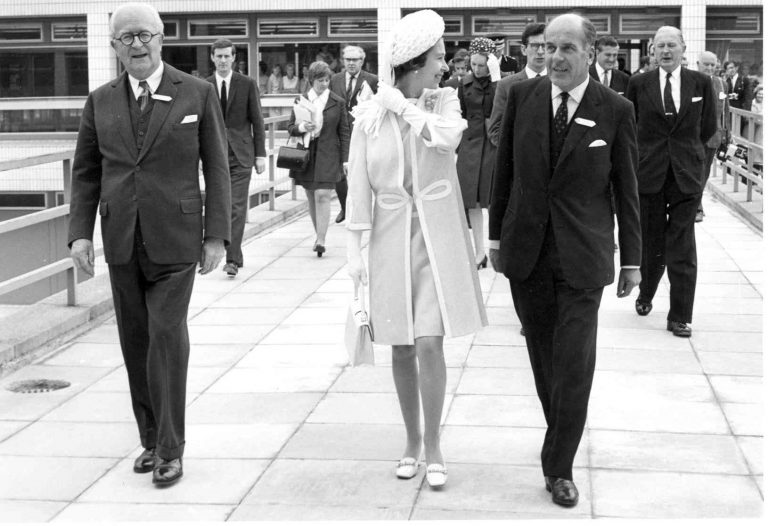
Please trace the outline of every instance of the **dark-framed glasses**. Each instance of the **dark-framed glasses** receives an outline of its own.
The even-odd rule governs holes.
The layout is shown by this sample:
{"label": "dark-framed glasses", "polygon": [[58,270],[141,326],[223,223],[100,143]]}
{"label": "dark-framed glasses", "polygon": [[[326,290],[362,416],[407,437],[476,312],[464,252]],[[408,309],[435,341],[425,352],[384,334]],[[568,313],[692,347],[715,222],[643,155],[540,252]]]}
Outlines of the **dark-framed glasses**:
{"label": "dark-framed glasses", "polygon": [[535,43],[531,42],[527,45],[531,48],[537,50],[545,50],[546,48],[546,44],[544,43]]}
{"label": "dark-framed glasses", "polygon": [[142,31],[138,33],[124,33],[119,37],[112,40],[118,40],[127,47],[132,46],[136,38],[142,43],[145,44],[149,43],[154,37],[163,34],[161,33],[156,33],[154,34],[148,31]]}

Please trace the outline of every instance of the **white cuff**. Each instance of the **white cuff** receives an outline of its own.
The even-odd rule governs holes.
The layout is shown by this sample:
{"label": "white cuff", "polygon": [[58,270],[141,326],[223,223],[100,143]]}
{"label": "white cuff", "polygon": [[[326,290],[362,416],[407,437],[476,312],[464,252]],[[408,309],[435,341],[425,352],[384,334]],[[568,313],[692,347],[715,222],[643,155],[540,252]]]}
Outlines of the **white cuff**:
{"label": "white cuff", "polygon": [[489,249],[499,250],[500,246],[500,240],[489,240]]}

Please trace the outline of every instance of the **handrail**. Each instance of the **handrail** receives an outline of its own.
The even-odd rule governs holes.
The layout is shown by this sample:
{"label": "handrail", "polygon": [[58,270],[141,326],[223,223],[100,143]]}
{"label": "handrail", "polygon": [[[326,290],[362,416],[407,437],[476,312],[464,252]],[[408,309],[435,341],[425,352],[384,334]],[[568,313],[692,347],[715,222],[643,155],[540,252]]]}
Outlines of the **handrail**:
{"label": "handrail", "polygon": [[733,177],[733,193],[739,192],[739,186],[742,181],[746,184],[746,202],[753,202],[753,190],[763,193],[763,183],[762,172],[756,166],[758,159],[762,160],[763,148],[761,135],[762,135],[763,118],[761,114],[737,108],[731,108],[731,136],[734,143],[747,149],[747,162],[734,158],[730,158],[721,162],[722,185],[727,184],[729,175]]}
{"label": "handrail", "polygon": [[[67,204],[0,222],[0,234],[8,233],[37,224],[45,223],[68,215],[70,211],[69,203],[71,191],[71,166],[75,151],[71,149],[22,159],[0,161],[0,172],[55,162],[62,162],[63,170],[65,200]],[[70,257],[66,257],[52,263],[0,282],[0,295],[10,293],[66,271],[67,278],[67,306],[77,306],[78,271]],[[267,134],[268,180],[249,191],[249,203],[251,196],[265,191],[269,191],[269,211],[275,211],[275,186],[294,181],[289,177],[275,178],[277,149],[275,145],[275,134],[278,123],[289,121],[289,114],[264,118],[264,124],[268,127]],[[96,247],[94,251],[96,257],[103,255],[103,247]],[[292,200],[296,200],[296,186],[291,184]]]}

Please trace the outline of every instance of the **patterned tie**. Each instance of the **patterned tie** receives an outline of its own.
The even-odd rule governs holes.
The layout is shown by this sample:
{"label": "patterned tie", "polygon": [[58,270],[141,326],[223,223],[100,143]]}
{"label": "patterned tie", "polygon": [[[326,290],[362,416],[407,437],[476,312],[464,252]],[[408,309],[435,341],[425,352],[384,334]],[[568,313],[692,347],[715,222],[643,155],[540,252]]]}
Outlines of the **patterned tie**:
{"label": "patterned tie", "polygon": [[221,87],[220,98],[221,109],[223,117],[226,118],[227,98],[226,81],[222,81]]}
{"label": "patterned tie", "polygon": [[140,110],[143,112],[147,105],[149,100],[149,97],[151,93],[148,84],[145,80],[139,81],[139,86],[142,90],[137,100],[139,104]]}
{"label": "patterned tie", "polygon": [[666,80],[663,97],[664,102],[665,114],[667,117],[674,118],[676,115],[676,111],[672,94],[672,89],[670,79],[673,75],[671,73],[667,73]]}
{"label": "patterned tie", "polygon": [[555,114],[553,123],[556,134],[561,137],[565,134],[568,120],[568,112],[567,108],[568,92],[562,92],[560,96],[562,100]]}
{"label": "patterned tie", "polygon": [[346,99],[349,103],[353,89],[353,88],[355,81],[355,76],[350,75],[346,93]]}
{"label": "patterned tie", "polygon": [[604,70],[603,83],[604,86],[609,87],[610,83],[609,78],[609,74],[608,70]]}

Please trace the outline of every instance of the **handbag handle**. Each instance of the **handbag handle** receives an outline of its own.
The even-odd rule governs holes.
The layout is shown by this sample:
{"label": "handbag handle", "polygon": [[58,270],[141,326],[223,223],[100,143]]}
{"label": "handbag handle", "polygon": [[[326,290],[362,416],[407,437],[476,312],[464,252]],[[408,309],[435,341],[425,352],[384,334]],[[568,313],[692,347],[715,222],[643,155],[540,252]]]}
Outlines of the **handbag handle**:
{"label": "handbag handle", "polygon": [[357,303],[358,308],[360,312],[366,313],[366,319],[367,317],[367,311],[365,305],[366,304],[365,299],[365,286],[361,282],[358,287],[355,287],[354,294],[354,299]]}

